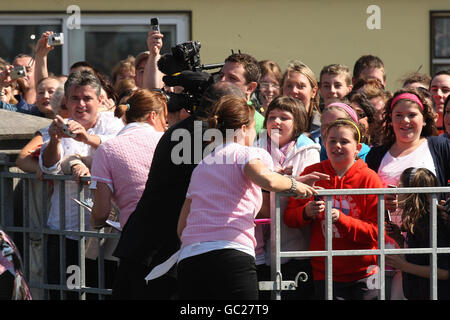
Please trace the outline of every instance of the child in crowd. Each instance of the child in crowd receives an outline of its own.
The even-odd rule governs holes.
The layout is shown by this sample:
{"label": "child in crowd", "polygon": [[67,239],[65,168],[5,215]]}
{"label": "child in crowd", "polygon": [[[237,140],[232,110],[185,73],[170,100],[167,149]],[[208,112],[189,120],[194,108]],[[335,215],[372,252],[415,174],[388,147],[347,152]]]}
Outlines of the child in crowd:
{"label": "child in crowd", "polygon": [[[245,99],[232,96],[223,96],[213,107],[212,113],[208,120],[210,128],[214,128],[216,148],[197,165],[192,174],[185,201],[180,214],[177,231],[182,243],[178,259],[179,299],[258,299],[258,290],[255,260],[254,220],[261,207],[262,201],[261,188],[276,192],[287,191],[307,197],[317,193],[312,187],[272,171],[273,163],[269,154],[264,149],[251,147],[256,136],[255,130],[254,109]],[[235,132],[230,136],[230,130]]]}
{"label": "child in crowd", "polygon": [[375,120],[374,118],[375,110],[372,104],[365,94],[353,91],[345,97],[350,101],[350,106],[352,106],[356,112],[358,116],[360,128],[361,128],[362,140],[361,142],[371,146],[371,135],[378,135],[378,133],[374,131],[374,124]]}
{"label": "child in crowd", "polygon": [[[264,123],[267,133],[257,141],[256,146],[265,149],[271,154],[275,171],[295,177],[300,175],[307,166],[320,162],[320,145],[314,142],[304,134],[308,123],[306,111],[301,101],[288,96],[278,96],[269,104]],[[294,280],[297,274],[301,271],[308,273],[309,280],[294,290],[282,291],[282,299],[310,299],[314,293],[312,279],[312,270],[309,258],[282,258],[281,263],[281,269],[284,279]],[[300,229],[287,227],[285,224],[281,224],[281,238],[280,247],[282,251],[301,251],[308,250],[310,233],[309,227]],[[263,207],[260,213],[266,217],[270,217],[270,198],[267,191],[264,195]],[[280,204],[281,219],[290,197],[280,197]],[[270,246],[266,238],[266,264],[270,266]],[[257,225],[255,232],[260,232],[264,225]],[[265,242],[257,237],[258,243],[257,248]]]}
{"label": "child in crowd", "polygon": [[[361,148],[359,128],[355,122],[345,119],[338,119],[327,127],[325,138],[325,145],[329,159],[308,167],[303,171],[302,175],[306,175],[314,171],[329,174],[330,179],[316,182],[317,186],[327,189],[381,188],[382,184],[376,173],[370,169],[361,159],[355,160],[357,155]],[[331,210],[333,226],[333,239],[332,246],[333,250],[346,249],[377,249],[377,195],[345,195],[333,197],[333,206]],[[371,288],[370,284],[372,277],[376,272],[377,259],[375,255],[357,256],[333,256],[333,299],[362,299],[366,300],[377,299],[378,290]],[[311,224],[311,232],[310,251],[320,251],[325,249],[325,204],[323,200],[291,198],[284,216],[285,223],[291,227],[304,227]],[[313,270],[316,294],[317,299],[324,299],[325,289],[325,257],[312,257],[311,261]]]}
{"label": "child in crowd", "polygon": [[[388,232],[397,234],[394,238],[399,239],[399,244],[402,248],[405,242],[407,248],[426,248],[430,247],[430,195],[422,193],[399,194],[399,206],[402,210],[402,214],[401,229],[393,225],[386,229]],[[430,299],[430,254],[406,254],[405,257],[398,255],[386,255],[386,264],[390,265],[402,271],[403,281],[403,291],[406,298],[410,300],[421,300]],[[430,170],[423,168],[416,168],[410,167],[403,171],[400,178],[399,187],[416,187],[421,188],[434,187],[439,186],[436,177]],[[446,300],[450,299],[450,290],[449,273],[450,261],[449,254],[438,254],[437,270],[438,286],[438,299],[442,300]],[[438,213],[437,218],[437,247],[450,247],[450,238],[446,224]],[[406,232],[406,239],[401,235],[401,231]]]}
{"label": "child in crowd", "polygon": [[351,92],[353,87],[351,79],[351,75],[348,67],[340,64],[332,64],[327,66],[323,67],[320,74],[319,89],[321,95],[324,101],[324,107],[330,102],[330,98],[337,98],[341,99]]}
{"label": "child in crowd", "polygon": [[379,57],[371,55],[363,55],[356,61],[353,70],[353,75],[352,82],[354,86],[358,80],[363,79],[367,79],[374,78],[380,81],[384,88],[386,85],[386,76],[385,67],[383,61]]}
{"label": "child in crowd", "polygon": [[409,74],[402,79],[401,78],[402,84],[402,88],[406,89],[413,88],[418,88],[420,87],[425,89],[428,90],[431,81],[431,77],[427,74],[416,72]]}
{"label": "child in crowd", "polygon": [[[357,123],[359,128],[361,127],[358,116],[355,110],[349,105],[336,99],[332,99],[322,112],[321,119],[321,149],[320,160],[322,161],[327,159],[327,154],[326,149],[324,145],[324,139],[328,125],[340,118],[343,119],[347,119],[356,123]],[[365,157],[370,150],[370,147],[366,144],[361,142],[362,147],[357,156],[365,162]],[[364,138],[362,129],[360,129],[361,137],[361,141]]]}

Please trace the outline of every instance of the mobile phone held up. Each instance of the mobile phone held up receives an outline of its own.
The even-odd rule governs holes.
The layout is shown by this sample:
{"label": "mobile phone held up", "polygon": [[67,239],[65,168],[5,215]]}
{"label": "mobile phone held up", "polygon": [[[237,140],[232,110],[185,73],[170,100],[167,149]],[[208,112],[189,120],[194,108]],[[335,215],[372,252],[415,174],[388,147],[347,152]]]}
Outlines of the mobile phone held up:
{"label": "mobile phone held up", "polygon": [[156,31],[160,32],[159,23],[157,18],[153,18],[150,20],[151,24],[150,22],[151,29],[152,31]]}

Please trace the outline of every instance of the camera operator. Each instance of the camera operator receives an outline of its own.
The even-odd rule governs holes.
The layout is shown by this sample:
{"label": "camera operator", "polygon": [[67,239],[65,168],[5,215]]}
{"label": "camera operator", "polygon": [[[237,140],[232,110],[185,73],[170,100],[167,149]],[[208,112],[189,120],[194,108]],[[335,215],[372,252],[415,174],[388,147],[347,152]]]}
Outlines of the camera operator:
{"label": "camera operator", "polygon": [[191,110],[187,109],[180,105],[177,105],[173,103],[169,103],[168,106],[168,112],[167,119],[168,127],[170,127],[176,123],[183,120],[187,118],[191,115]]}
{"label": "camera operator", "polygon": [[[223,82],[229,82],[234,84],[240,88],[245,94],[247,101],[251,102],[251,97],[258,85],[261,74],[257,60],[250,55],[242,53],[234,53],[225,59],[225,63],[219,75],[219,80]],[[257,135],[263,126],[264,118],[259,112],[255,112],[255,126]]]}

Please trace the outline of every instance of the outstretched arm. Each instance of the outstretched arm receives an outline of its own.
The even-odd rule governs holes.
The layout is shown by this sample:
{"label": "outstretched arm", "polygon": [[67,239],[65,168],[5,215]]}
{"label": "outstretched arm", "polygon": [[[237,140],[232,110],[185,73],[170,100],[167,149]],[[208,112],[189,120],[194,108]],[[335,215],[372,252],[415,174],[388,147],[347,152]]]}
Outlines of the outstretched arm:
{"label": "outstretched arm", "polygon": [[[270,170],[262,161],[258,159],[254,159],[249,161],[244,167],[244,172],[245,176],[260,187],[265,190],[276,192],[281,192],[290,190],[293,184],[291,178],[279,174]],[[298,195],[304,197],[308,197],[317,194],[316,190],[312,187],[308,185],[301,182],[296,182],[296,188],[294,192]]]}
{"label": "outstretched arm", "polygon": [[[420,277],[425,278],[430,278],[430,269],[431,271],[430,265],[420,265],[411,263],[406,260],[403,256],[397,255],[386,255],[386,264],[407,273],[413,274]],[[449,277],[449,271],[441,268],[437,268],[437,276],[439,280],[447,280]]]}
{"label": "outstretched arm", "polygon": [[149,89],[160,89],[164,87],[164,84],[162,78],[164,74],[160,72],[158,68],[157,63],[160,57],[160,51],[162,47],[162,41],[163,35],[157,31],[153,31],[148,33],[147,44],[150,54],[147,60],[144,71],[143,83],[143,87]]}
{"label": "outstretched arm", "polygon": [[91,214],[90,223],[92,228],[96,229],[104,227],[107,219],[110,213],[111,209],[111,204],[112,192],[106,183],[100,182],[98,180],[96,188],[94,192],[94,203]]}
{"label": "outstretched arm", "polygon": [[34,72],[35,72],[34,79],[35,77],[35,85],[36,89],[38,84],[40,80],[48,77],[47,58],[49,52],[55,48],[52,46],[48,45],[48,37],[54,33],[51,31],[47,31],[42,34],[42,37],[38,41],[36,47]]}

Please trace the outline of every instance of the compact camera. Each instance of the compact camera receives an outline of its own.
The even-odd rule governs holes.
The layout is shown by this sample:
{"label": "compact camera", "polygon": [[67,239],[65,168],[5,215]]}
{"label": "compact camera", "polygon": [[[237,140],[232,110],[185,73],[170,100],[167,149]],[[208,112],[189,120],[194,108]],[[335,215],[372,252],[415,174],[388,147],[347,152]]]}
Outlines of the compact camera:
{"label": "compact camera", "polygon": [[60,46],[64,44],[64,34],[62,33],[55,33],[51,35],[50,35],[48,39],[48,45],[55,46]]}
{"label": "compact camera", "polygon": [[151,29],[152,31],[156,31],[160,32],[159,23],[157,18],[152,18],[150,23]]}
{"label": "compact camera", "polygon": [[62,129],[63,132],[67,135],[73,138],[77,137],[75,136],[77,135],[70,130],[69,129],[67,125],[68,124],[63,124]]}
{"label": "compact camera", "polygon": [[26,67],[24,66],[15,66],[12,70],[11,68],[10,75],[11,79],[15,80],[16,79],[23,78],[27,76],[26,69]]}

